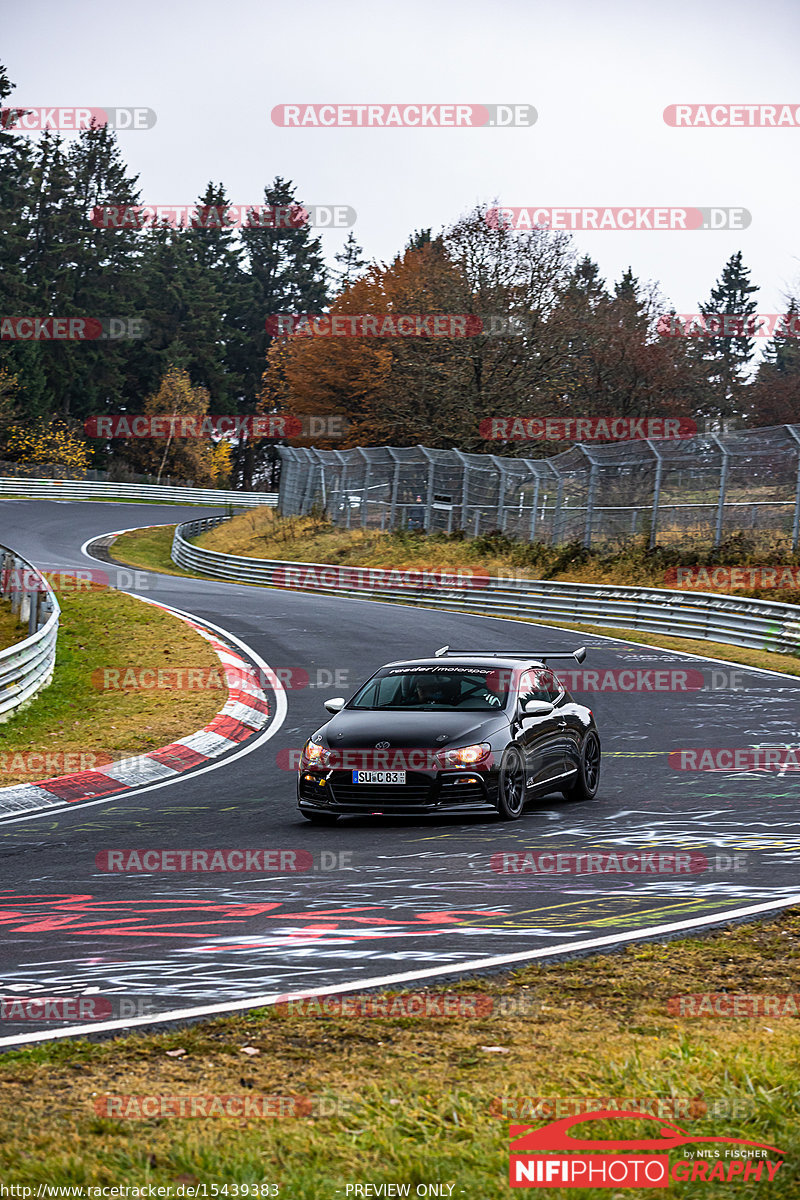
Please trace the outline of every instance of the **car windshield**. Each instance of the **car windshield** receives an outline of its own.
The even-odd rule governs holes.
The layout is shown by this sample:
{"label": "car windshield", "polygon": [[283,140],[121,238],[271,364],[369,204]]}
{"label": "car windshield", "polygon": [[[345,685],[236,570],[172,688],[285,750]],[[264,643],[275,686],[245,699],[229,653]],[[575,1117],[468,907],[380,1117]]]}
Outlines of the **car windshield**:
{"label": "car windshield", "polygon": [[501,709],[506,703],[510,681],[510,672],[505,669],[487,669],[464,667],[440,667],[386,668],[370,680],[355,696],[348,707],[359,709],[419,711],[443,710],[458,711],[468,710],[487,711]]}

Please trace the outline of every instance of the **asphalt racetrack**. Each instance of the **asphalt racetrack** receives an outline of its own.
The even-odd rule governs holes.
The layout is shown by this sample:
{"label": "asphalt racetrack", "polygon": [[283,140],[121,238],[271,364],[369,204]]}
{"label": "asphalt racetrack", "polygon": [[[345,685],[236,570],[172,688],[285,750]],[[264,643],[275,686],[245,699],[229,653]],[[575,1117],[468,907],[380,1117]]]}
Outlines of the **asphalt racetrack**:
{"label": "asphalt racetrack", "polygon": [[[353,990],[399,980],[427,983],[641,937],[657,937],[776,909],[799,899],[798,774],[792,773],[676,770],[667,759],[679,747],[796,746],[800,716],[800,680],[558,629],[395,605],[150,574],[139,594],[192,614],[234,635],[272,668],[310,685],[288,689],[286,719],[251,748],[163,786],[147,787],[107,800],[0,820],[0,992],[7,997],[104,997],[110,1002],[108,1021],[1,1022],[0,1047],[36,1038],[201,1017],[208,1011],[253,1005],[298,991]],[[326,719],[323,699],[351,691],[385,660],[429,654],[444,643],[479,649],[588,646],[586,668],[699,669],[707,684],[697,692],[605,691],[575,695],[594,709],[604,747],[600,794],[591,803],[568,803],[558,794],[532,805],[515,824],[490,818],[345,818],[332,828],[311,826],[296,810],[294,773],[280,762]],[[80,546],[112,530],[185,520],[215,510],[114,503],[4,500],[0,540],[45,570],[89,565]],[[98,871],[96,854],[109,849],[282,849],[310,851],[314,868],[302,872],[125,874]],[[705,856],[706,868],[688,873],[498,873],[490,863],[497,852],[671,852],[677,849]]]}

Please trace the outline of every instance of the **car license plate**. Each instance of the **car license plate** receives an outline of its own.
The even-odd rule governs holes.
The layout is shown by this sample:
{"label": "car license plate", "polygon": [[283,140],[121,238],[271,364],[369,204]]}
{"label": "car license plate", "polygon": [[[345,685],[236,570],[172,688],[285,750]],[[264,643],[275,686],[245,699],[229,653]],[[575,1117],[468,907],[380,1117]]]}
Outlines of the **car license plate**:
{"label": "car license plate", "polygon": [[406,781],[406,771],[377,771],[353,770],[353,783],[358,784],[386,784],[405,785]]}

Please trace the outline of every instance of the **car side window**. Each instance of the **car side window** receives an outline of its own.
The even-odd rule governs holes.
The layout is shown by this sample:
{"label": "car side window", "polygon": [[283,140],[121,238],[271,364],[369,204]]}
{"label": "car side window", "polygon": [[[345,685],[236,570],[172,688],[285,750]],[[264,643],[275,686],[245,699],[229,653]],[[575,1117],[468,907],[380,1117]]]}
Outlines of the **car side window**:
{"label": "car side window", "polygon": [[523,672],[520,678],[518,692],[519,703],[523,706],[530,700],[537,700],[555,703],[561,693],[561,688],[552,671],[545,669],[531,669]]}
{"label": "car side window", "polygon": [[561,686],[557,678],[551,670],[544,670],[539,672],[540,683],[547,693],[546,697],[550,702],[555,703],[561,694],[562,690]]}
{"label": "car side window", "polygon": [[540,679],[541,672],[537,670],[528,670],[523,672],[520,678],[518,689],[519,704],[523,705],[531,700],[548,700],[549,696],[546,690],[542,685]]}

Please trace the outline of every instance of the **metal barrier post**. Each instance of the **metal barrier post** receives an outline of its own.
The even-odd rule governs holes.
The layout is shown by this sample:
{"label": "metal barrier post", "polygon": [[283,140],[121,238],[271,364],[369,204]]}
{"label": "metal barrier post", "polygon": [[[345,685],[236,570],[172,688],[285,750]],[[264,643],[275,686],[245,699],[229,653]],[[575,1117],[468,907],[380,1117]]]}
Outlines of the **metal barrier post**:
{"label": "metal barrier post", "polygon": [[362,492],[361,515],[361,524],[362,528],[366,528],[367,524],[368,508],[368,493],[371,476],[371,461],[364,450],[359,447],[359,453],[361,453],[366,463],[363,488]]}
{"label": "metal barrier post", "polygon": [[399,482],[401,462],[399,458],[392,447],[387,447],[387,450],[394,464],[393,478],[391,496],[391,505],[389,523],[390,530],[395,530],[395,525],[399,486]]}
{"label": "metal barrier post", "polygon": [[719,494],[714,542],[714,549],[720,545],[723,525],[724,510],[729,458],[729,454],[717,434],[712,432],[711,436],[719,448],[723,457],[720,478]]}
{"label": "metal barrier post", "polygon": [[429,464],[428,471],[427,485],[426,508],[424,522],[424,527],[426,532],[430,532],[432,524],[432,512],[434,483],[435,459],[425,447],[417,446]]}
{"label": "metal barrier post", "polygon": [[562,509],[563,491],[564,483],[563,478],[559,473],[558,478],[556,502],[553,520],[552,544],[556,545],[560,544]]}
{"label": "metal barrier post", "polygon": [[537,473],[535,477],[532,508],[531,513],[529,536],[531,543],[535,540],[538,501],[540,484],[540,479]]}
{"label": "metal barrier post", "polygon": [[792,539],[792,549],[796,554],[800,540],[800,436],[794,426],[786,424],[786,428],[797,444],[798,452],[798,459],[796,489],[793,520]]}
{"label": "metal barrier post", "polygon": [[653,505],[651,515],[651,525],[649,541],[649,548],[653,549],[656,544],[658,515],[663,469],[663,457],[653,444],[651,439],[646,439],[646,443],[651,451],[655,455],[657,461],[654,485],[654,492]]}
{"label": "metal barrier post", "polygon": [[466,530],[468,522],[468,500],[469,478],[470,465],[463,453],[454,448],[453,453],[462,464],[461,510],[461,515],[460,526],[462,530]]}

